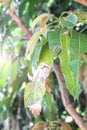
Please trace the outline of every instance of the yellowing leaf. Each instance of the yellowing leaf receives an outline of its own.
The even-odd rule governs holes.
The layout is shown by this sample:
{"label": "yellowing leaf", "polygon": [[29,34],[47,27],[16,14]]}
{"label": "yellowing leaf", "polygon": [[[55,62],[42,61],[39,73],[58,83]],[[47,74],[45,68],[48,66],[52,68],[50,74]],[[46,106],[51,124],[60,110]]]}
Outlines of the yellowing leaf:
{"label": "yellowing leaf", "polygon": [[36,123],[31,130],[44,130],[46,126],[46,123],[42,121],[37,123]]}
{"label": "yellowing leaf", "polygon": [[45,26],[44,28],[40,28],[40,31],[43,36],[46,37],[47,31],[47,27]]}
{"label": "yellowing leaf", "polygon": [[40,23],[40,31],[42,35],[46,37],[47,32],[47,28],[46,23],[48,19],[47,15],[46,17],[43,17]]}
{"label": "yellowing leaf", "polygon": [[62,130],[72,130],[71,126],[67,123],[65,122],[61,122]]}
{"label": "yellowing leaf", "polygon": [[40,24],[40,28],[46,27],[45,26],[48,19],[47,15],[45,18],[44,16],[41,20]]}
{"label": "yellowing leaf", "polygon": [[55,17],[53,14],[45,13],[40,15],[33,21],[31,28],[33,30],[34,29],[36,24],[40,22],[43,18],[45,18],[44,22],[46,19],[46,18],[53,17]]}
{"label": "yellowing leaf", "polygon": [[29,41],[27,45],[26,52],[25,57],[26,55],[26,59],[30,60],[31,59],[31,55],[32,55],[35,48],[38,40],[40,36],[41,32],[40,34],[40,31],[36,31],[38,32],[35,32]]}
{"label": "yellowing leaf", "polygon": [[65,122],[60,121],[62,120],[58,120],[54,121],[51,121],[49,124],[50,129],[55,130],[53,129],[57,129],[60,130],[58,129],[63,130],[72,130],[71,126],[67,123]]}

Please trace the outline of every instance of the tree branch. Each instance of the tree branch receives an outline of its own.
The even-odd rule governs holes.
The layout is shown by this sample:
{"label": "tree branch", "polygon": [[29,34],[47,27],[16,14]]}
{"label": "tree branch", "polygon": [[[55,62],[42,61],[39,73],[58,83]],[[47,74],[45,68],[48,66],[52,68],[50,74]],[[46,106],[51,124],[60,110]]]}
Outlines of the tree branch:
{"label": "tree branch", "polygon": [[74,0],[74,1],[79,3],[85,6],[87,6],[87,0]]}
{"label": "tree branch", "polygon": [[85,124],[83,120],[78,114],[75,109],[73,105],[70,101],[69,98],[69,94],[67,89],[66,86],[65,80],[61,71],[60,66],[59,66],[55,64],[53,66],[53,70],[57,78],[60,88],[61,95],[63,103],[63,104],[65,107],[65,108],[67,111],[72,117],[75,121],[77,125],[82,129],[80,130],[87,130],[87,126]]}
{"label": "tree branch", "polygon": [[14,20],[22,29],[24,32],[27,38],[30,39],[32,35],[32,34],[24,24],[21,20],[13,11],[9,9],[8,12],[8,13]]}

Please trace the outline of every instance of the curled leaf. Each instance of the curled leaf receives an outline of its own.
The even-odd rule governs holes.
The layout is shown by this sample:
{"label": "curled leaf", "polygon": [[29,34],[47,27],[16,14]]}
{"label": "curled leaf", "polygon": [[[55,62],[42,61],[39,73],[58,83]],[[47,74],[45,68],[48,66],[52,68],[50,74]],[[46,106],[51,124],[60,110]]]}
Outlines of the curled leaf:
{"label": "curled leaf", "polygon": [[25,57],[26,55],[26,59],[30,60],[34,50],[36,46],[36,45],[41,33],[39,32],[41,31],[36,31],[38,32],[35,32],[29,41],[27,45],[26,52]]}
{"label": "curled leaf", "polygon": [[38,117],[40,114],[42,107],[42,101],[43,97],[45,94],[46,90],[45,85],[45,81],[48,76],[49,76],[50,70],[51,69],[48,64],[44,63],[42,63],[38,68],[36,74],[33,76],[35,76],[33,81],[29,83],[25,86],[24,97],[24,103],[25,107],[28,107],[32,112],[35,117]]}
{"label": "curled leaf", "polygon": [[[44,23],[45,23],[47,19],[47,18],[54,17],[54,15],[53,14],[46,13],[39,15],[33,22],[31,27],[32,31],[35,27],[37,23],[38,24],[43,18],[45,18]],[[43,24],[43,23],[41,23],[41,27]]]}

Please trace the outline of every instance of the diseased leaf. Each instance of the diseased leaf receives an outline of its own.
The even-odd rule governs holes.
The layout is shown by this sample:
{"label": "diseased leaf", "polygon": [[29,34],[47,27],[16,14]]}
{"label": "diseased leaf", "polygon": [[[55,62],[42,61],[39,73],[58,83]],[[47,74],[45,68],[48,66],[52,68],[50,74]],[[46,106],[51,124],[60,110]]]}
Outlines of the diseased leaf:
{"label": "diseased leaf", "polygon": [[71,126],[67,123],[66,122],[62,122],[61,120],[61,125],[63,130],[72,130]]}
{"label": "diseased leaf", "polygon": [[46,37],[47,32],[47,28],[46,23],[48,19],[48,17],[43,17],[40,23],[40,31],[42,35]]}
{"label": "diseased leaf", "polygon": [[40,24],[40,28],[44,28],[46,25],[46,21],[47,23],[48,17],[46,16],[42,18]]}
{"label": "diseased leaf", "polygon": [[34,29],[36,24],[40,23],[40,22],[42,19],[48,17],[46,18],[54,17],[54,15],[52,14],[46,13],[44,13],[40,15],[33,21],[31,28],[33,30]]}
{"label": "diseased leaf", "polygon": [[67,123],[65,122],[63,122],[60,120],[53,121],[55,120],[48,122],[49,123],[43,122],[41,121],[35,124],[31,130],[49,130],[47,129],[52,130],[72,130],[71,126]]}
{"label": "diseased leaf", "polygon": [[[80,50],[82,47],[79,42],[80,41],[78,35],[78,34],[79,33],[72,32],[72,35],[71,40],[68,33],[66,30],[62,29],[60,30],[58,29],[54,31],[49,33],[48,37],[49,43],[50,48],[52,56],[57,56],[58,54],[58,49],[55,53],[55,50],[53,53],[52,49],[54,49],[57,44],[60,45],[61,50],[62,50],[60,54],[59,52],[60,63],[63,74],[66,81],[67,87],[68,88],[70,93],[75,97],[73,98],[77,98],[81,92],[81,91],[78,81],[78,73],[80,58]],[[75,33],[75,37],[74,34],[74,33]]]}
{"label": "diseased leaf", "polygon": [[50,52],[53,57],[57,57],[59,53],[60,53],[62,49],[61,46],[60,33],[60,29],[56,29],[56,30],[49,32],[48,36],[49,46]]}
{"label": "diseased leaf", "polygon": [[41,31],[36,31],[38,32],[35,32],[27,44],[26,52],[25,57],[26,55],[26,59],[30,60],[31,58],[31,56],[36,46],[36,45],[41,33],[39,32]]}
{"label": "diseased leaf", "polygon": [[36,123],[31,130],[44,130],[46,126],[45,122],[41,122],[43,121]]}
{"label": "diseased leaf", "polygon": [[47,126],[51,129],[49,130],[57,130],[55,129],[64,130],[72,130],[71,126],[67,123],[60,120],[55,120],[57,121],[53,121],[49,122],[49,126]]}
{"label": "diseased leaf", "polygon": [[49,65],[45,63],[40,63],[42,64],[38,67],[37,72],[34,76],[35,76],[34,79],[35,80],[25,86],[24,99],[24,101],[25,107],[29,107],[30,111],[31,110],[35,117],[38,117],[41,111],[42,107],[42,101],[43,97],[45,94],[46,90],[45,85],[45,81],[48,76],[49,76],[50,70],[51,69]]}

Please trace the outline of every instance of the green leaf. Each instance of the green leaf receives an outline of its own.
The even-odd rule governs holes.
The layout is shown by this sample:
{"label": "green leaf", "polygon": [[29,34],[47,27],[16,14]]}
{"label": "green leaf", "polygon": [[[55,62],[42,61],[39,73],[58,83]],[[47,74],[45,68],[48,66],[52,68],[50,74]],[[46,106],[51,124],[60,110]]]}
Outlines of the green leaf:
{"label": "green leaf", "polygon": [[79,86],[78,76],[78,72],[80,65],[80,54],[85,53],[87,52],[87,46],[86,48],[87,44],[87,36],[84,34],[80,34],[74,31],[72,31],[72,36],[70,40],[70,45],[69,49],[71,58],[70,59],[69,65],[71,70],[72,70],[73,76],[75,78],[76,82],[76,86],[77,87],[73,88],[73,92],[76,98],[77,97],[78,97],[81,91],[80,87]]}
{"label": "green leaf", "polygon": [[41,62],[46,62],[47,64],[52,65],[53,64],[53,60],[51,55],[50,52],[48,44],[47,44],[43,46],[40,56],[38,64],[43,63]]}
{"label": "green leaf", "polygon": [[79,35],[80,41],[80,54],[87,53],[87,35],[85,34],[80,33]]}
{"label": "green leaf", "polygon": [[[69,45],[75,46],[71,44],[73,43],[70,43],[70,39],[68,33],[64,33],[66,32],[63,30],[61,32],[61,36],[62,50],[61,54],[59,55],[60,59],[60,63],[63,74],[66,82],[67,87],[69,91],[74,97],[75,98],[77,98],[79,95],[81,91],[79,85],[78,84],[77,77],[73,77],[78,74],[77,73],[77,72],[79,61],[77,60],[75,64],[74,61],[72,67],[77,64],[77,69],[75,66],[74,70],[74,74],[73,71],[70,67],[69,65],[70,63],[70,58],[69,49]],[[72,49],[73,51],[73,46]],[[79,51],[78,54],[79,56]]]}
{"label": "green leaf", "polygon": [[15,60],[13,64],[12,62],[11,71],[11,77],[12,81],[14,81],[18,73],[18,58],[16,61]]}
{"label": "green leaf", "polygon": [[55,57],[60,53],[62,49],[61,50],[61,46],[60,33],[60,29],[56,29],[55,31],[50,31],[48,35],[49,48],[52,56]]}
{"label": "green leaf", "polygon": [[[7,62],[7,61],[4,62],[1,62],[1,64],[0,64],[0,91],[2,88],[6,86],[7,83],[7,78],[8,78],[8,76],[10,75],[11,67],[12,66],[12,63],[10,61]],[[6,60],[6,59],[5,59]]]}
{"label": "green leaf", "polygon": [[47,121],[51,121],[56,119],[58,112],[57,106],[51,94],[46,93],[44,97],[43,98],[43,116]]}
{"label": "green leaf", "polygon": [[70,58],[70,63],[69,64],[71,69],[73,73],[73,75],[77,80],[77,85],[78,83],[78,72],[80,61],[80,43],[79,34],[77,32],[73,31],[72,32],[72,36],[70,40],[70,47],[69,48],[71,57]]}
{"label": "green leaf", "polygon": [[38,32],[35,32],[27,44],[26,52],[25,57],[26,55],[26,59],[30,60],[33,53],[35,49],[37,43],[39,39],[41,34],[40,31],[36,31]]}
{"label": "green leaf", "polygon": [[74,13],[70,13],[67,17],[64,17],[62,23],[59,23],[68,28],[72,28],[76,25],[77,21],[77,17]]}
{"label": "green leaf", "polygon": [[40,56],[42,52],[42,48],[45,43],[46,45],[47,39],[43,38],[42,38],[41,42],[37,44],[37,45],[35,49],[34,53],[32,57],[32,64],[36,69],[37,67],[37,65],[39,61]]}

